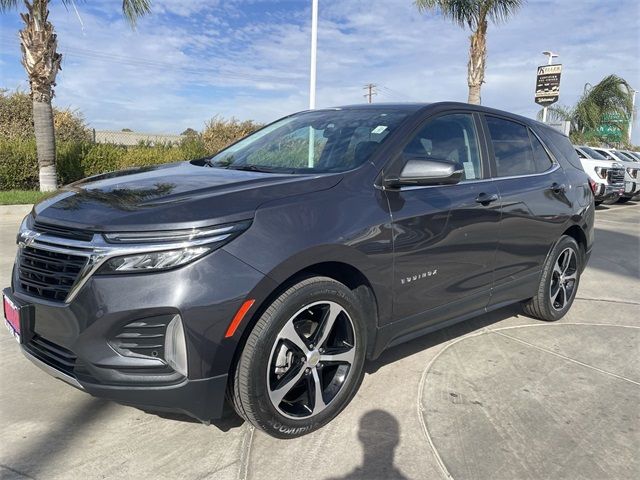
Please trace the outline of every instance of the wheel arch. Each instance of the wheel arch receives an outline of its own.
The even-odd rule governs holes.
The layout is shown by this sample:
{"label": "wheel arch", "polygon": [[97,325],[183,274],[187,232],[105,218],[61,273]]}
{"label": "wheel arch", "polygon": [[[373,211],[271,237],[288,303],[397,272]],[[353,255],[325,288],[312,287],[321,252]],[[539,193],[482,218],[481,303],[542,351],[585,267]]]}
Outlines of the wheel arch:
{"label": "wheel arch", "polygon": [[263,313],[276,298],[293,285],[304,279],[317,276],[328,277],[343,284],[353,292],[360,301],[366,327],[367,349],[367,358],[373,350],[377,331],[379,312],[379,299],[369,278],[364,274],[362,270],[351,264],[340,260],[326,260],[303,266],[287,272],[285,277],[283,270],[279,269],[276,282],[270,275],[265,278],[270,280],[266,288],[262,287],[260,297],[250,315],[242,322],[242,326],[236,334],[238,336],[232,365],[235,365],[249,335]]}
{"label": "wheel arch", "polygon": [[563,232],[563,235],[569,236],[573,238],[578,244],[582,249],[584,254],[587,250],[588,246],[587,237],[583,229],[578,225],[572,225]]}

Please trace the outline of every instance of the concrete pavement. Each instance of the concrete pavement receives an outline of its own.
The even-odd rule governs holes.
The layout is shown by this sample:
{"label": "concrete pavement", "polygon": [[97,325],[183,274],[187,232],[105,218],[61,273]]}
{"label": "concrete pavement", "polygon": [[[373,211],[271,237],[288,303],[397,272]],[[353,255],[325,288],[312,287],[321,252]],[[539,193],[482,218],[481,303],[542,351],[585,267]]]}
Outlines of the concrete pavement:
{"label": "concrete pavement", "polygon": [[[434,333],[385,352],[381,358],[368,364],[363,384],[355,399],[335,421],[319,431],[294,441],[277,441],[232,418],[216,426],[205,426],[179,418],[167,419],[91,397],[47,376],[22,357],[14,340],[4,329],[0,335],[0,421],[3,439],[0,454],[1,478],[84,479],[112,478],[311,479],[405,479],[638,478],[640,441],[640,203],[598,207],[595,251],[582,280],[575,305],[562,321],[550,324],[526,318],[518,307],[509,307]],[[15,251],[13,243],[21,210],[0,209],[0,282],[7,285]]]}

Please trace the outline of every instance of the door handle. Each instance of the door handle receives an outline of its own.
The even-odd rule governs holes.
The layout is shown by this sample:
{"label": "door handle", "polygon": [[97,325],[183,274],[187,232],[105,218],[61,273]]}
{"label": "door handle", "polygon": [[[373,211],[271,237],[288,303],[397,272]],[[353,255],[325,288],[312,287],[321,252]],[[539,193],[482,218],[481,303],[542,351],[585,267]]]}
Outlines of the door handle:
{"label": "door handle", "polygon": [[551,190],[555,193],[559,194],[560,193],[565,193],[566,191],[566,185],[564,184],[560,184],[556,182],[555,182],[550,186],[550,190]]}
{"label": "door handle", "polygon": [[488,205],[490,203],[498,200],[499,198],[500,197],[496,194],[488,194],[483,192],[478,195],[476,199],[476,202],[484,205]]}

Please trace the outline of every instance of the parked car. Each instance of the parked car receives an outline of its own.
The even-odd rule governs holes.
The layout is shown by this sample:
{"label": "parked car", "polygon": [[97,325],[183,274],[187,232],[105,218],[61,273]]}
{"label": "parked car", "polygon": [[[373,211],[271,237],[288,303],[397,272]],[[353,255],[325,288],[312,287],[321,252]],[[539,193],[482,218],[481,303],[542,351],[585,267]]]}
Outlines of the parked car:
{"label": "parked car", "polygon": [[626,150],[617,150],[632,161],[635,162],[640,162],[640,155],[634,152]]}
{"label": "parked car", "polygon": [[615,149],[597,147],[592,149],[594,150],[602,155],[607,159],[621,163],[625,168],[625,186],[624,193],[619,197],[618,202],[623,203],[629,201],[634,196],[640,194],[640,180],[638,173],[640,169],[640,165]]}
{"label": "parked car", "polygon": [[461,103],[352,106],[303,112],[278,120],[210,158],[95,176],[70,185],[36,205],[20,226],[12,286],[4,290],[4,314],[26,357],[52,375],[90,394],[150,410],[180,411],[206,422],[221,415],[226,396],[242,418],[271,435],[284,438],[300,436],[327,424],[348,404],[359,388],[365,360],[377,358],[383,350],[437,329],[521,301],[528,315],[551,322],[564,316],[572,305],[593,244],[594,200],[587,176],[568,138],[548,126],[510,113]]}
{"label": "parked car", "polygon": [[625,167],[620,163],[607,159],[603,156],[587,146],[574,146],[577,153],[584,171],[589,175],[594,193],[596,205],[600,205],[603,201],[610,200],[617,200],[624,192]]}

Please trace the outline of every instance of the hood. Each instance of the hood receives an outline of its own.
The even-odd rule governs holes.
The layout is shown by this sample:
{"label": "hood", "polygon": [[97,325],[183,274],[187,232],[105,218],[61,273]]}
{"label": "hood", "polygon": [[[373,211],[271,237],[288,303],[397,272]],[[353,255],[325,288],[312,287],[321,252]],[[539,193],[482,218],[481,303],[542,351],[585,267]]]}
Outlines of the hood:
{"label": "hood", "polygon": [[190,228],[251,218],[258,206],[266,202],[304,193],[329,189],[341,181],[343,175],[293,175],[234,170],[201,166],[194,162],[178,163],[117,172],[91,177],[64,187],[59,193],[42,201],[34,206],[35,220],[69,227],[101,231],[122,231]]}

